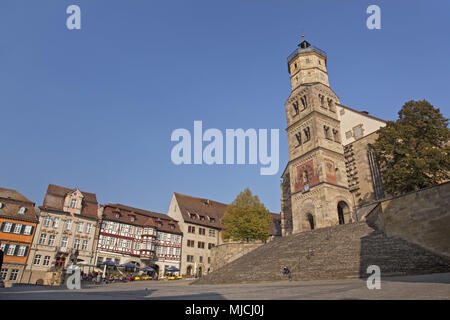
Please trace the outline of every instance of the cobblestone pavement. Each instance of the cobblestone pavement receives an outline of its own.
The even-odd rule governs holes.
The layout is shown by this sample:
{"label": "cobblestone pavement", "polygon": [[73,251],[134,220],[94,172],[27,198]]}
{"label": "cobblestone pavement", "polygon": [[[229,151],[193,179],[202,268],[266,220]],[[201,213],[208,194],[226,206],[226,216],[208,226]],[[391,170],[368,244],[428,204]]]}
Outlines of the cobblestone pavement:
{"label": "cobblestone pavement", "polygon": [[86,287],[79,290],[69,290],[62,287],[24,287],[4,288],[0,289],[0,300],[19,299],[103,299],[111,300],[116,299],[122,300],[133,299],[159,299],[174,300],[178,299],[199,300],[209,300],[232,299],[254,300],[278,299],[287,300],[292,299],[296,300],[307,299],[311,300],[324,299],[450,299],[450,273],[426,275],[382,278],[380,290],[369,290],[366,285],[366,281],[362,279],[334,280],[324,281],[294,281],[272,282],[252,284],[208,285],[192,285],[192,281],[187,280],[169,281],[147,281],[128,283],[121,283]]}

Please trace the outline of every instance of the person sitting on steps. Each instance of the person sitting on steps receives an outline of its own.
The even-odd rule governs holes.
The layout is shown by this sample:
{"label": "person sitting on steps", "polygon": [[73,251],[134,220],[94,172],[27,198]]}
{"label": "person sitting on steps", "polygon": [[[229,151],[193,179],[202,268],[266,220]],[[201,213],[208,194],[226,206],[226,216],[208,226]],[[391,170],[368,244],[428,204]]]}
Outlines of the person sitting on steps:
{"label": "person sitting on steps", "polygon": [[282,274],[285,275],[287,275],[288,278],[291,282],[292,278],[291,273],[288,267],[289,266],[284,266],[282,270]]}

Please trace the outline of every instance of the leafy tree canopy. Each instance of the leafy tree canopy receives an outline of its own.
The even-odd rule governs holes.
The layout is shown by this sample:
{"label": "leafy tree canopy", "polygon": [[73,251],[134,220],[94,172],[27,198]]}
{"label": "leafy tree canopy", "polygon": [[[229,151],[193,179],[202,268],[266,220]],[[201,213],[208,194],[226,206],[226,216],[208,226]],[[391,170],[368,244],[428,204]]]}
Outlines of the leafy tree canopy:
{"label": "leafy tree canopy", "polygon": [[375,144],[376,154],[383,180],[383,189],[391,195],[397,195],[431,186],[440,183],[449,179],[450,167],[450,131],[448,127],[448,120],[441,114],[439,109],[433,107],[427,100],[406,102],[399,112],[399,118],[396,122],[389,121],[387,125],[379,130],[379,136]]}
{"label": "leafy tree canopy", "polygon": [[227,208],[222,221],[223,228],[222,235],[223,239],[226,240],[244,241],[259,240],[266,241],[270,235],[269,228],[273,220],[271,213],[270,213],[260,201],[257,195],[253,196],[250,190],[247,188],[242,192],[240,193],[232,203]]}

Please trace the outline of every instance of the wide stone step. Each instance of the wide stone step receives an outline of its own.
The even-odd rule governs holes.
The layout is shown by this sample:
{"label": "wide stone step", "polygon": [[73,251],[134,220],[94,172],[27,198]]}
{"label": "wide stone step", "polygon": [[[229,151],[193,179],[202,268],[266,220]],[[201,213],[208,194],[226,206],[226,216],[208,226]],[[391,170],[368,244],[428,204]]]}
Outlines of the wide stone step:
{"label": "wide stone step", "polygon": [[281,274],[281,267],[285,265],[289,266],[294,280],[331,279],[336,279],[352,277],[367,277],[366,269],[370,265],[379,265],[382,275],[396,275],[441,272],[450,272],[450,262],[446,259],[435,255],[418,246],[397,238],[388,237],[381,232],[375,230],[362,222],[315,230],[277,239],[256,249],[202,278],[194,283],[224,283],[279,280],[286,278]]}

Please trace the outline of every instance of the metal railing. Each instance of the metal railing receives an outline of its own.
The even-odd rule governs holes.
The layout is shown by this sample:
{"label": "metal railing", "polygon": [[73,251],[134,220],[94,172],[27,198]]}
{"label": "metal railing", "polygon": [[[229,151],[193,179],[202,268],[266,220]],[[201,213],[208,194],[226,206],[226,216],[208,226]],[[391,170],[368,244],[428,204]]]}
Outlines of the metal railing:
{"label": "metal railing", "polygon": [[309,46],[311,47],[303,48],[298,48],[293,51],[288,57],[287,60],[288,62],[292,60],[297,54],[302,53],[312,52],[314,51],[324,56],[324,57],[328,57],[327,56],[326,52],[314,46]]}

